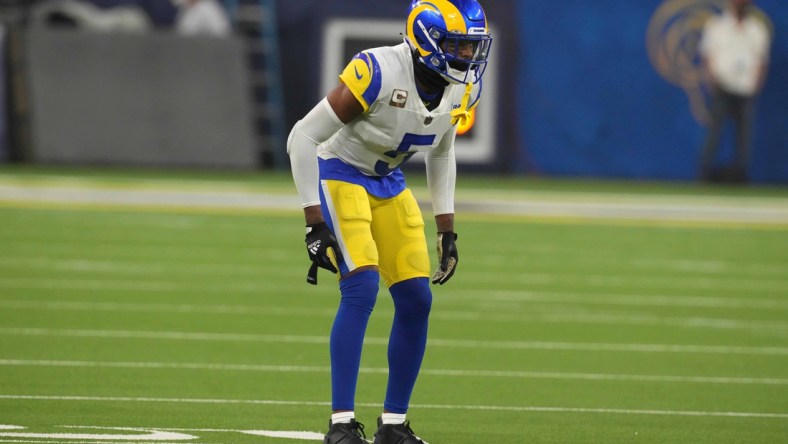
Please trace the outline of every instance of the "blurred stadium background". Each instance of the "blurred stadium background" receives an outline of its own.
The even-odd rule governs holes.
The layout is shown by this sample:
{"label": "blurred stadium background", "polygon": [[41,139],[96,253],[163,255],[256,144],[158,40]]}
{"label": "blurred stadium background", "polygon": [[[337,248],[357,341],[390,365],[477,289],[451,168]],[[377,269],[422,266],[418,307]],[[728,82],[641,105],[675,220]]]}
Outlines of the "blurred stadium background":
{"label": "blurred stadium background", "polygon": [[[198,36],[186,39],[172,32],[178,11],[169,0],[90,0],[106,15],[115,14],[115,20],[78,15],[61,6],[69,1],[4,0],[0,7],[3,23],[3,115],[0,131],[0,161],[28,163],[222,167],[267,170],[288,168],[283,142],[289,129],[336,81],[336,73],[354,52],[367,46],[399,42],[406,0],[382,0],[373,2],[303,0],[293,1],[224,0],[234,33],[224,40]],[[704,98],[697,74],[696,45],[703,19],[724,4],[724,0],[672,0],[639,2],[566,0],[551,2],[489,0],[485,3],[495,34],[494,61],[486,80],[486,99],[473,128],[462,138],[458,155],[463,168],[514,175],[694,181],[704,133]],[[750,175],[754,183],[782,184],[788,180],[788,132],[784,127],[788,108],[788,9],[781,0],[762,0],[755,3],[771,20],[774,36],[768,83],[759,101]],[[723,160],[733,151],[729,141],[722,151]]]}
{"label": "blurred stadium background", "polygon": [[[408,0],[225,0],[220,2],[232,26],[226,37],[177,33],[178,8],[169,0],[0,0],[0,77],[0,310],[0,442],[92,442],[182,440],[176,432],[201,436],[199,442],[293,442],[257,429],[324,431],[329,392],[326,342],[338,298],[327,274],[317,288],[307,286],[300,213],[284,145],[288,131],[336,81],[341,66],[360,48],[399,42]],[[449,285],[436,288],[430,348],[414,402],[414,428],[435,443],[463,444],[470,437],[501,443],[777,443],[788,437],[788,80],[788,8],[783,0],[756,1],[774,30],[769,77],[759,104],[748,186],[699,184],[695,175],[705,131],[705,93],[698,80],[696,47],[703,19],[720,8],[724,0],[483,0],[495,37],[483,101],[473,124],[458,140],[461,269]],[[388,298],[380,297],[365,350],[358,401],[361,420],[373,424],[385,378],[385,346],[392,308]],[[415,157],[407,166],[413,190],[430,215],[421,162]],[[121,427],[166,430],[176,435],[123,437]],[[728,137],[722,158],[734,151]],[[428,216],[428,242],[435,242]]]}

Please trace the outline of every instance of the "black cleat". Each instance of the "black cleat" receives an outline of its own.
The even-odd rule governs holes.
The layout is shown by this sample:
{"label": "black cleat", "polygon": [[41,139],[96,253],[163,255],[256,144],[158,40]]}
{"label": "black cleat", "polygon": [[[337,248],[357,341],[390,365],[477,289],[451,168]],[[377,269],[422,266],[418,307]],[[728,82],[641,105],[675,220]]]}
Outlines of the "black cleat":
{"label": "black cleat", "polygon": [[406,421],[402,424],[382,424],[381,418],[378,418],[378,429],[374,435],[374,444],[428,444],[427,442],[415,435],[409,424],[409,421]]}
{"label": "black cleat", "polygon": [[329,420],[329,429],[324,438],[323,444],[367,444],[366,437],[363,424],[351,419],[349,423],[341,423],[333,424]]}

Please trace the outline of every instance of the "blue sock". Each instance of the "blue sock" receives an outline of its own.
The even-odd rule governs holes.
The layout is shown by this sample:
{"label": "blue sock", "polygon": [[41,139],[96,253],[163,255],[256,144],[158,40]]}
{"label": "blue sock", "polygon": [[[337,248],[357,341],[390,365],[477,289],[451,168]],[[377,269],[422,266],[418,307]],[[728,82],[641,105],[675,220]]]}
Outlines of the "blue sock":
{"label": "blue sock", "polygon": [[389,367],[389,379],[384,407],[386,411],[393,413],[406,414],[412,392],[421,367],[427,340],[428,320],[432,299],[428,278],[414,278],[392,285],[389,289],[394,301],[395,313],[389,343],[388,355]]}
{"label": "blue sock", "polygon": [[361,272],[345,278],[340,281],[341,300],[332,328],[330,342],[332,393],[332,410],[354,410],[354,400],[364,338],[369,317],[375,305],[379,284],[379,272],[370,270]]}

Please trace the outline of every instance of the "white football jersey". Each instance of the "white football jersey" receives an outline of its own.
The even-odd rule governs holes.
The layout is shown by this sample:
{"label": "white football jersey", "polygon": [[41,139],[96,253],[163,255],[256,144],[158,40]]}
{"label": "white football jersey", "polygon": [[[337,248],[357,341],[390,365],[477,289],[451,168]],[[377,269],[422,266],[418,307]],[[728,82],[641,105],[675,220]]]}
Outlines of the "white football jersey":
{"label": "white football jersey", "polygon": [[[466,88],[465,84],[449,84],[444,90],[440,104],[434,110],[429,111],[418,94],[410,49],[406,42],[396,46],[373,48],[357,54],[339,77],[364,107],[364,113],[344,126],[333,136],[318,147],[318,156],[321,160],[321,177],[325,176],[323,170],[336,162],[331,159],[337,159],[350,166],[367,176],[377,177],[388,176],[415,153],[433,150],[440,144],[444,137],[451,137],[453,125],[451,111],[461,107]],[[481,81],[471,88],[467,108],[472,109],[478,102],[481,90]]]}

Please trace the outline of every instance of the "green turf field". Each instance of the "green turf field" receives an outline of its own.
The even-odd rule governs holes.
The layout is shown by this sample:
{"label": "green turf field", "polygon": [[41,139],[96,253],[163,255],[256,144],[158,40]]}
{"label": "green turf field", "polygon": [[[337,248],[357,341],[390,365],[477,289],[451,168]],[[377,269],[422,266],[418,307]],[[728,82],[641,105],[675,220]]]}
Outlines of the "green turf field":
{"label": "green turf field", "polygon": [[[432,444],[617,443],[788,443],[788,216],[788,189],[776,187],[718,188],[692,185],[460,178],[457,219],[460,267],[448,285],[435,287],[430,342],[409,414],[414,430]],[[317,288],[304,283],[308,265],[300,213],[288,175],[6,168],[0,169],[0,443],[278,443],[319,442],[331,411],[327,340],[339,294],[332,276],[322,270]],[[372,437],[385,390],[387,336],[392,314],[391,300],[383,288],[368,330],[357,397],[357,416]],[[305,432],[301,439],[264,436],[266,432]],[[521,213],[516,205],[531,202],[542,204],[538,211]],[[412,180],[417,196],[426,196],[421,177]],[[433,224],[425,206],[429,244],[434,243]],[[499,201],[499,207],[484,209],[484,200]]]}

